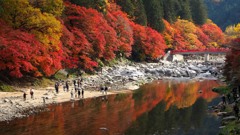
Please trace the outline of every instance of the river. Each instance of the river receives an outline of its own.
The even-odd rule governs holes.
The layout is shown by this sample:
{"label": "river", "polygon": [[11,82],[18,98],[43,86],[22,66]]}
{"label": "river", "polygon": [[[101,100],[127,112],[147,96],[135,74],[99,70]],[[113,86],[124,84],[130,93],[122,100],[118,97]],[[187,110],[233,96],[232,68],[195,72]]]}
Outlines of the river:
{"label": "river", "polygon": [[219,96],[210,90],[220,85],[220,83],[216,81],[210,80],[198,81],[162,80],[144,85],[132,93],[125,93],[82,100],[78,101],[62,103],[48,106],[49,111],[36,114],[22,119],[18,119],[8,122],[0,122],[0,135],[215,135],[219,133],[220,120],[209,111],[209,106],[216,105],[219,101]]}

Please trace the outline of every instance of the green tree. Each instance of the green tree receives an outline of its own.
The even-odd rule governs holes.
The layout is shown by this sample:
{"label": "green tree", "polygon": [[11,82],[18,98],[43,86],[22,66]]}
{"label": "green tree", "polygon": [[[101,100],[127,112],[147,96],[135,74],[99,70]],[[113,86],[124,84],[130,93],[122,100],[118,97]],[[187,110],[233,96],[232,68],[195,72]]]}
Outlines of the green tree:
{"label": "green tree", "polygon": [[147,20],[150,27],[151,27],[159,32],[162,32],[164,30],[163,15],[163,4],[162,0],[143,0],[147,16]]}
{"label": "green tree", "polygon": [[204,4],[203,0],[191,0],[190,3],[191,10],[193,22],[196,24],[200,25],[204,24],[207,20],[207,15],[206,8]]}
{"label": "green tree", "polygon": [[92,8],[97,10],[103,13],[107,12],[106,11],[106,9],[108,1],[106,0],[70,0],[70,2],[77,5],[86,7],[87,8]]}
{"label": "green tree", "polygon": [[135,22],[141,25],[146,26],[147,24],[147,17],[143,2],[142,0],[138,0],[134,3],[135,7],[134,18],[134,22]]}
{"label": "green tree", "polygon": [[181,19],[183,19],[191,21],[192,17],[191,13],[189,0],[178,0],[178,2],[175,2],[175,11],[177,11],[177,16],[180,16]]}
{"label": "green tree", "polygon": [[130,18],[131,18],[135,21],[134,22],[144,26],[148,25],[147,24],[147,18],[145,10],[143,3],[143,1],[141,0],[117,0],[116,2],[120,7],[121,5],[122,10],[128,14]]}
{"label": "green tree", "polygon": [[120,7],[121,5],[122,10],[128,14],[131,18],[134,17],[134,13],[135,7],[134,2],[133,4],[132,0],[116,0],[116,2]]}
{"label": "green tree", "polygon": [[176,14],[174,10],[175,2],[175,0],[163,0],[164,15],[164,19],[165,19],[170,23],[172,23],[176,21]]}
{"label": "green tree", "polygon": [[45,12],[53,14],[55,16],[61,16],[64,9],[64,5],[63,0],[31,0],[30,3],[35,7],[40,8],[42,12]]}

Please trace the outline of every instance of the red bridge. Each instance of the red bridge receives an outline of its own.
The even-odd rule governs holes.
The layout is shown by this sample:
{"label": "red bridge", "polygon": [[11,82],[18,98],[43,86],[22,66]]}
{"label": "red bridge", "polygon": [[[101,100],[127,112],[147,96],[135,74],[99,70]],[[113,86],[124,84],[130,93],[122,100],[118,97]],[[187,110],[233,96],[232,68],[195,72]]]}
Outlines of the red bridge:
{"label": "red bridge", "polygon": [[177,54],[184,54],[182,55],[187,54],[225,54],[229,52],[231,50],[229,49],[223,48],[219,48],[217,49],[213,49],[199,50],[177,50],[171,51],[171,53],[172,55]]}
{"label": "red bridge", "polygon": [[201,55],[201,57],[203,56],[202,60],[203,58],[206,61],[214,60],[214,59],[224,55],[230,51],[230,49],[222,48],[217,48],[219,49],[214,49],[198,50],[174,50],[170,52],[166,53],[166,54],[163,59],[165,60],[176,61],[183,61],[186,57],[196,55]]}

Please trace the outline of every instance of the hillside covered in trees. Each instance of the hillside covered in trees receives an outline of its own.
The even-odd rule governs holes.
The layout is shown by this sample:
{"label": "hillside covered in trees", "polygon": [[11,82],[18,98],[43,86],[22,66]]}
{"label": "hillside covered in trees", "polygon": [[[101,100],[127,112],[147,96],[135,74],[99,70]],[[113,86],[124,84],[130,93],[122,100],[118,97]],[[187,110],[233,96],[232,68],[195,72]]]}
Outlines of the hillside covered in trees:
{"label": "hillside covered in trees", "polygon": [[209,18],[213,20],[218,26],[222,28],[224,31],[227,26],[236,24],[240,22],[240,10],[239,6],[240,4],[240,0],[205,0],[206,6],[207,4]]}
{"label": "hillside covered in trees", "polygon": [[26,76],[32,76],[37,77],[53,75],[61,69],[82,69],[86,71],[92,71],[96,69],[100,63],[106,63],[116,58],[123,57],[136,61],[152,61],[162,57],[166,49],[185,50],[201,50],[209,48],[217,48],[222,46],[225,41],[224,35],[221,29],[215,24],[211,20],[207,19],[206,9],[203,0],[127,0],[118,0],[50,0],[0,0],[0,76],[20,78]]}

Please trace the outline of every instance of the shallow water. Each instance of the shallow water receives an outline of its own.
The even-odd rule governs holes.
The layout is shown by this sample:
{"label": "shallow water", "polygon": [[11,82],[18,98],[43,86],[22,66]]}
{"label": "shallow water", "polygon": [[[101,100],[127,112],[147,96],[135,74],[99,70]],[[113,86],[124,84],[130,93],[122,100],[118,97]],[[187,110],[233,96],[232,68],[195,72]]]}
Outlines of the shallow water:
{"label": "shallow water", "polygon": [[208,80],[202,81],[177,81],[163,80],[144,85],[133,93],[120,94],[83,100],[72,102],[68,102],[49,106],[50,112],[43,112],[26,118],[13,120],[8,123],[4,122],[0,123],[0,135],[215,135],[219,133],[220,120],[218,120],[216,116],[210,115],[207,110],[209,105],[213,105],[219,103],[218,95],[210,90],[213,88],[220,85],[217,81]]}

